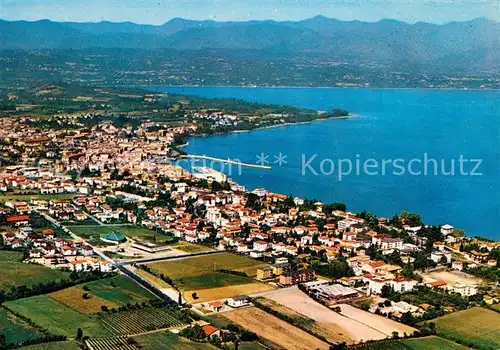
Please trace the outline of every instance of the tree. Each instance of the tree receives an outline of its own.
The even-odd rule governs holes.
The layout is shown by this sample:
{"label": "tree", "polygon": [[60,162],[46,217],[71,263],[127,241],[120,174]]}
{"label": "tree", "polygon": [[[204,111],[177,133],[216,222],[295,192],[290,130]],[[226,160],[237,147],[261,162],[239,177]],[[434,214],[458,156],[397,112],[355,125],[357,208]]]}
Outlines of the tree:
{"label": "tree", "polygon": [[180,291],[178,294],[178,303],[181,307],[182,305],[182,295]]}
{"label": "tree", "polygon": [[395,339],[399,339],[399,333],[397,331],[393,331],[392,334],[392,338]]}
{"label": "tree", "polygon": [[83,336],[83,332],[81,328],[78,328],[77,331],[76,340],[81,340]]}
{"label": "tree", "polygon": [[392,292],[392,287],[389,285],[387,284],[383,286],[381,290],[381,296],[385,298],[389,298],[391,296]]}
{"label": "tree", "polygon": [[448,260],[447,260],[446,256],[442,256],[439,261],[439,264],[443,265],[447,265],[448,264]]}

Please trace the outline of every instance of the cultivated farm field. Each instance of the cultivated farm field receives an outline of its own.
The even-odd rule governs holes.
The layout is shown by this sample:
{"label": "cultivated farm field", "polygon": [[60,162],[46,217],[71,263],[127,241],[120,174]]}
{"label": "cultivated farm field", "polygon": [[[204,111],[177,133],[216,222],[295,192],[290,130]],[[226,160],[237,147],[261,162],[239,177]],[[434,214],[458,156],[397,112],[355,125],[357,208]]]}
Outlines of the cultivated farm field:
{"label": "cultivated farm field", "polygon": [[348,337],[348,335],[342,332],[336,327],[331,327],[324,323],[320,323],[285,306],[279,304],[270,299],[259,297],[256,301],[284,315],[293,319],[294,323],[300,324],[300,328],[307,330],[319,336],[323,336],[327,340],[332,343],[340,343],[344,342],[348,343],[352,343],[352,339]]}
{"label": "cultivated farm field", "polygon": [[[95,314],[101,312],[101,307],[105,306],[109,308],[116,308],[120,306],[120,304],[112,302],[94,295],[90,292],[84,290],[79,286],[75,286],[48,294],[48,296],[61,303],[83,314]],[[82,297],[87,293],[87,298]]]}
{"label": "cultivated farm field", "polygon": [[141,350],[146,350],[169,349],[176,350],[216,350],[217,348],[208,343],[198,343],[187,340],[169,332],[157,332],[153,333],[136,336],[134,338],[137,342]]}
{"label": "cultivated farm field", "polygon": [[207,288],[215,288],[243,284],[247,284],[252,282],[251,278],[243,276],[239,276],[225,273],[217,272],[211,272],[202,275],[188,276],[177,279],[175,282],[178,287],[184,290],[195,290]]}
{"label": "cultivated farm field", "polygon": [[46,329],[55,334],[65,335],[69,337],[75,337],[78,328],[82,328],[84,335],[98,337],[104,337],[112,335],[103,326],[98,318],[85,315],[73,309],[68,307],[61,303],[46,295],[41,295],[7,302],[3,305],[13,311],[30,319],[36,324]]}
{"label": "cultivated farm field", "polygon": [[14,343],[19,343],[27,340],[40,338],[41,334],[38,330],[28,324],[4,308],[0,308],[0,334],[5,336],[5,340],[7,344]]}
{"label": "cultivated farm field", "polygon": [[158,329],[174,327],[180,327],[186,324],[186,320],[181,316],[177,310],[171,310],[165,307],[161,308],[148,307],[143,309],[131,310],[118,313],[107,313],[101,316],[101,319],[104,325],[111,331],[118,334],[127,335],[142,333]]}
{"label": "cultivated farm field", "polygon": [[375,343],[364,344],[356,346],[355,350],[388,350],[386,349],[395,350],[465,350],[469,348],[436,336],[427,336],[429,337],[407,339],[383,341]]}
{"label": "cultivated farm field", "polygon": [[255,276],[258,267],[266,266],[268,265],[247,257],[225,252],[221,253],[198,256],[148,264],[148,267],[175,280],[183,277],[187,277],[201,275],[213,272],[219,269],[224,269],[241,271],[246,273],[250,276]]}
{"label": "cultivated farm field", "polygon": [[[235,296],[253,294],[257,293],[266,292],[274,289],[274,287],[268,284],[253,282],[255,283],[242,284],[227,286],[224,287],[208,288],[196,290],[188,290],[184,291],[184,298],[190,303],[200,303],[209,301],[229,298]],[[198,298],[194,299],[191,294],[196,292]]]}
{"label": "cultivated farm field", "polygon": [[116,303],[120,305],[134,304],[138,302],[140,303],[156,298],[155,296],[138,284],[126,276],[120,275],[83,284],[90,289],[89,293],[113,303]]}
{"label": "cultivated farm field", "polygon": [[[253,280],[251,276],[255,276],[258,267],[267,266],[263,263],[244,256],[224,252],[220,253],[179,259],[155,263],[147,264],[150,268],[158,273],[172,278],[174,282],[184,293],[184,297],[189,303],[201,302],[232,297],[238,295],[256,293],[274,289],[273,287]],[[233,270],[246,273],[248,276],[240,276],[216,271],[219,269]],[[192,296],[194,292],[199,297],[195,300]]]}
{"label": "cultivated farm field", "polygon": [[362,310],[346,304],[340,304],[341,310],[341,314],[353,320],[355,320],[365,325],[372,327],[376,329],[387,336],[392,336],[393,332],[398,332],[401,337],[405,334],[410,335],[417,329],[406,325],[378,315],[373,314],[367,311]]}
{"label": "cultivated farm field", "polygon": [[68,273],[55,269],[51,269],[40,265],[24,263],[21,261],[23,254],[19,252],[11,251],[0,251],[0,290],[7,290],[14,286],[26,285],[28,286],[40,283],[63,279],[66,279],[69,275]]}
{"label": "cultivated farm field", "polygon": [[314,349],[328,349],[329,345],[298,328],[255,307],[240,309],[227,312],[220,314],[232,322],[237,324],[246,329],[257,334],[258,336],[268,340],[282,348],[287,349],[305,350]]}
{"label": "cultivated farm field", "polygon": [[266,296],[266,297],[299,313],[312,319],[335,332],[345,335],[352,340],[353,344],[368,340],[379,340],[387,338],[388,335],[392,337],[392,331],[388,334],[385,333],[391,326],[394,331],[398,331],[401,335],[405,332],[400,331],[400,327],[408,327],[391,320],[380,317],[375,324],[370,324],[373,320],[370,313],[366,312],[368,314],[365,320],[358,318],[354,319],[335,312],[332,310],[318,303],[296,288],[285,290]]}
{"label": "cultivated farm field", "polygon": [[436,324],[436,328],[439,336],[454,340],[458,340],[465,344],[472,344],[476,347],[484,349],[500,349],[500,321],[499,313],[488,309],[478,307],[474,307],[469,309],[449,314],[438,318],[432,321]]}

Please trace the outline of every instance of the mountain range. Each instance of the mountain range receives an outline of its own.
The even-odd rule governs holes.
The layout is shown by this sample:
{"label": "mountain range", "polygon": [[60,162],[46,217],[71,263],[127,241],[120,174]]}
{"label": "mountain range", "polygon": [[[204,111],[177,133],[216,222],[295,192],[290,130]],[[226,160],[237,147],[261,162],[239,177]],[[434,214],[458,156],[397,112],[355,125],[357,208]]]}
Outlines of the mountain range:
{"label": "mountain range", "polygon": [[106,21],[95,23],[57,22],[42,20],[33,22],[0,20],[0,49],[20,49],[24,50],[110,48],[144,49],[148,50],[163,49],[190,50],[216,49],[231,50],[254,50],[283,55],[308,54],[342,59],[392,63],[403,62],[412,64],[442,66],[449,64],[478,67],[482,70],[496,70],[500,68],[500,23],[485,19],[480,19],[464,22],[453,22],[441,25],[420,22],[411,24],[395,20],[383,20],[373,23],[354,21],[342,21],[321,16],[299,21],[257,21],[235,22],[197,21],[175,18],[162,25],[145,25],[128,22],[114,23]]}

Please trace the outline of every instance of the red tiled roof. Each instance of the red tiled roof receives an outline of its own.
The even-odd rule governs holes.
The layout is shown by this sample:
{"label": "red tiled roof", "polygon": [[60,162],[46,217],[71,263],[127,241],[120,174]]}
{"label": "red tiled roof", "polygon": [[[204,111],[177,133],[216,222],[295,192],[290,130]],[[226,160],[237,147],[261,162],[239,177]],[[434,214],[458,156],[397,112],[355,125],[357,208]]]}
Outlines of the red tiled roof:
{"label": "red tiled roof", "polygon": [[208,336],[209,336],[218,331],[219,331],[219,329],[211,325],[206,325],[202,327],[202,329],[207,337]]}
{"label": "red tiled roof", "polygon": [[14,222],[25,221],[29,220],[29,215],[20,215],[16,216],[11,216],[7,218],[7,222]]}

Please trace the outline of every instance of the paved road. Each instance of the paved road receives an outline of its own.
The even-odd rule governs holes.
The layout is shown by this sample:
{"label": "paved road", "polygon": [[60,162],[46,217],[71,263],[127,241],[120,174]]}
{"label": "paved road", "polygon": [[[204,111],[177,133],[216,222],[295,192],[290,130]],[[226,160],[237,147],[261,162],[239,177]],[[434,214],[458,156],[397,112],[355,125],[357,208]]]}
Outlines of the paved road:
{"label": "paved road", "polygon": [[163,261],[170,260],[177,260],[186,258],[191,257],[221,253],[218,251],[212,251],[203,252],[195,253],[189,253],[176,255],[172,256],[162,257],[149,258],[134,260],[118,262],[117,264],[120,265],[128,265],[136,263],[139,264],[146,263]]}
{"label": "paved road", "polygon": [[69,229],[63,225],[58,221],[47,215],[34,210],[38,213],[42,215],[50,222],[55,226],[61,228],[65,232],[69,234],[75,240],[80,242],[84,242],[88,245],[94,250],[95,254],[99,255],[101,258],[111,263],[113,266],[124,274],[138,283],[154,295],[162,299],[168,299],[173,300],[177,303],[177,299],[172,298],[171,296],[163,292],[154,286],[146,280],[121,264],[116,262],[115,260],[105,255],[101,250],[94,246],[88,243]]}

